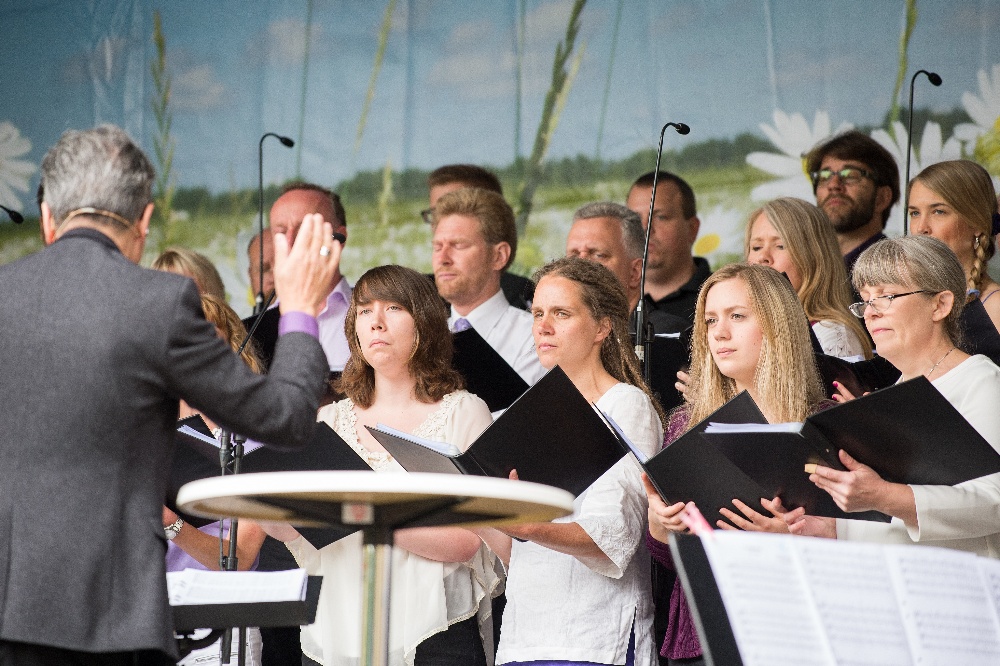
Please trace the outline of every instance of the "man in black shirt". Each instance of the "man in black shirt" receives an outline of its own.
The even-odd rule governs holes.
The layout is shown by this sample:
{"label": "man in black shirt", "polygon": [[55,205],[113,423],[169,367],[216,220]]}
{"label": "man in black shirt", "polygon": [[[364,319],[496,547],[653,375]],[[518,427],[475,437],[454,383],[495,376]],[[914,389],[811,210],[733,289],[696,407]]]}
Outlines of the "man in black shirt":
{"label": "man in black shirt", "polygon": [[[696,211],[696,202],[693,190],[682,178],[668,172],[660,171],[657,178],[657,188],[646,270],[645,292],[653,309],[693,321],[698,292],[712,271],[704,258],[693,256],[692,251],[700,226]],[[655,172],[650,172],[637,179],[630,189],[627,199],[627,207],[640,215],[644,229],[649,223],[649,206]]]}

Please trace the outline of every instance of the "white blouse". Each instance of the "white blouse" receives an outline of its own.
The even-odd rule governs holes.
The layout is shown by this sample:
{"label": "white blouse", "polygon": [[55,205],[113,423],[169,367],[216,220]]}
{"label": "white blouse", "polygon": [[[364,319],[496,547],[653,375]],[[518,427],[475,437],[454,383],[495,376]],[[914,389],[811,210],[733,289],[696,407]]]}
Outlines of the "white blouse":
{"label": "white blouse", "polygon": [[[841,539],[907,544],[916,543],[965,550],[981,556],[1000,558],[1000,472],[952,486],[930,485],[910,485],[914,495],[918,526],[910,529],[897,517],[887,524],[845,519],[837,519],[837,536]],[[931,383],[996,450],[1000,449],[1000,369],[984,355],[974,355]]]}
{"label": "white blouse", "polygon": [[824,353],[828,355],[843,358],[863,357],[868,341],[861,339],[843,323],[832,320],[820,320],[813,324],[812,328]]}
{"label": "white blouse", "polygon": [[[656,662],[653,640],[649,556],[640,548],[646,534],[647,504],[641,480],[641,468],[632,455],[625,456],[574,501],[574,514],[554,522],[577,522],[611,560],[586,564],[578,558],[529,542],[513,542],[506,589],[507,603],[504,613],[497,664],[515,661],[552,660],[588,661],[609,664],[624,664],[633,622],[636,642],[635,666],[648,666]],[[648,397],[637,387],[619,383],[603,395],[596,405],[613,418],[639,448],[651,456],[663,446],[662,425]]]}
{"label": "white blouse", "polygon": [[[423,640],[455,623],[477,615],[488,661],[492,663],[492,634],[491,597],[501,582],[492,552],[483,545],[472,559],[463,563],[444,563],[432,561],[396,547],[392,552],[389,647],[391,665],[412,666],[416,648]],[[359,663],[362,578],[362,536],[357,533],[318,550],[301,536],[286,544],[298,563],[311,574],[324,577],[315,624],[303,627],[301,637],[303,654],[325,666],[354,666]],[[422,437],[453,444],[464,450],[492,422],[489,410],[483,401],[465,390],[446,395],[440,405],[412,434]],[[321,408],[318,419],[328,424],[378,473],[405,473],[404,469],[386,452],[370,452],[360,444],[357,435],[357,418],[352,400],[347,399]]]}

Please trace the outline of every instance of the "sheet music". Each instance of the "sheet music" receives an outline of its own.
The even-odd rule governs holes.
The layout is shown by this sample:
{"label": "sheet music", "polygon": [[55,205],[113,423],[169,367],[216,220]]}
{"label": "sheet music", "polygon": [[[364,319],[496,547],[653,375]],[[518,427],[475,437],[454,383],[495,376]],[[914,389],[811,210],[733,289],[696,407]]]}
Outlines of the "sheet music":
{"label": "sheet music", "polygon": [[722,423],[710,422],[704,431],[706,434],[731,433],[770,433],[777,432],[782,433],[786,432],[795,433],[801,433],[804,424],[801,422],[788,422],[771,424],[769,423],[760,424],[752,423]]}
{"label": "sheet music", "polygon": [[[198,440],[212,445],[219,449],[220,444],[217,439],[210,437],[187,425],[183,425],[177,429],[177,432],[184,434]],[[259,442],[248,439],[244,444],[244,455],[264,446]]]}
{"label": "sheet music", "polygon": [[453,457],[459,456],[462,452],[456,445],[444,442],[440,442],[424,438],[392,428],[382,423],[377,423],[376,428],[384,432],[417,444],[446,456]]}
{"label": "sheet music", "polygon": [[889,566],[882,547],[875,544],[836,542],[824,539],[797,538],[792,540],[801,571],[809,587],[836,663],[845,666],[907,666],[913,663],[890,575]]}
{"label": "sheet music", "polygon": [[972,554],[946,549],[910,546],[894,546],[885,550],[901,611],[902,619],[909,635],[916,663],[929,664],[1000,665],[1000,627],[985,576],[980,574],[980,560]]}
{"label": "sheet music", "polygon": [[302,601],[305,597],[307,574],[303,569],[272,572],[236,571],[211,571],[187,569],[179,572],[167,572],[168,601],[172,606],[189,605],[279,602],[290,601]]}
{"label": "sheet music", "polygon": [[791,539],[762,534],[715,532],[711,537],[702,540],[713,570],[745,666],[787,666],[835,665],[834,658],[823,632],[817,612],[804,578],[798,569]]}

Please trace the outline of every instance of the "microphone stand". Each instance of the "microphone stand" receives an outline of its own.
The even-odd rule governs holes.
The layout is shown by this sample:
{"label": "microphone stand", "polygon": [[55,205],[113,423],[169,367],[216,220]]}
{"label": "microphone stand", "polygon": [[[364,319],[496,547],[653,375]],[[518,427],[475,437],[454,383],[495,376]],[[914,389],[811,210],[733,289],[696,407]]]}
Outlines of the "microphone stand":
{"label": "microphone stand", "polygon": [[[220,459],[221,477],[230,474],[239,474],[244,450],[245,436],[235,434],[223,426],[219,435],[220,447]],[[219,532],[220,568],[225,571],[238,571],[237,541],[238,537],[238,518],[231,518],[230,523],[228,553],[223,553],[223,526],[220,520]],[[252,334],[257,328],[275,296],[273,290],[262,306],[245,338],[236,351],[237,356],[241,354],[251,339]],[[220,659],[222,664],[230,664],[232,628],[227,628],[223,633],[220,643]],[[238,665],[244,666],[246,658],[246,627],[239,627]]]}
{"label": "microphone stand", "polygon": [[646,228],[639,289],[640,297],[636,308],[635,329],[635,352],[643,368],[644,378],[648,386],[650,382],[651,365],[648,360],[653,336],[652,327],[645,315],[645,284],[646,272],[657,185],[660,171],[660,165],[665,132],[668,127],[673,127],[678,134],[685,135],[691,130],[687,124],[668,122],[661,129],[653,178],[648,220]]}
{"label": "microphone stand", "polygon": [[254,314],[265,311],[263,283],[264,270],[263,207],[264,192],[263,183],[263,144],[266,138],[271,137],[277,138],[281,144],[287,147],[292,147],[296,144],[292,139],[272,132],[267,132],[259,139],[258,162],[259,188],[259,208],[258,212],[259,216],[259,274],[255,300],[255,309]]}
{"label": "microphone stand", "polygon": [[0,205],[0,209],[6,212],[12,221],[17,224],[23,223],[24,219],[22,214],[19,212],[6,207],[7,206]]}
{"label": "microphone stand", "polygon": [[925,74],[932,85],[936,86],[940,86],[942,82],[941,78],[938,74],[921,69],[914,73],[911,78],[909,94],[908,121],[908,129],[906,157],[905,177],[904,184],[905,194],[903,210],[904,217],[903,232],[904,236],[909,235],[908,210],[910,171],[911,156],[913,140],[912,127],[914,111],[913,105],[915,81],[920,74]]}

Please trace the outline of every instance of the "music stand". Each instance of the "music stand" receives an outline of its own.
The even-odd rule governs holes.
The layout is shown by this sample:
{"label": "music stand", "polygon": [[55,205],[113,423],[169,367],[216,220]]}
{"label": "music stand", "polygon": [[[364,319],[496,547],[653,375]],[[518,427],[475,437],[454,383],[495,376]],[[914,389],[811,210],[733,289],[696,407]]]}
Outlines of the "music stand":
{"label": "music stand", "polygon": [[360,664],[364,666],[385,666],[388,662],[388,610],[393,530],[408,527],[459,525],[470,527],[506,525],[530,522],[546,522],[572,513],[573,496],[564,490],[522,481],[446,474],[380,474],[335,472],[284,472],[249,474],[204,479],[186,484],[178,491],[177,504],[184,512],[211,518],[236,517],[259,521],[287,522],[297,526],[341,526],[360,527],[363,537],[364,589]]}

